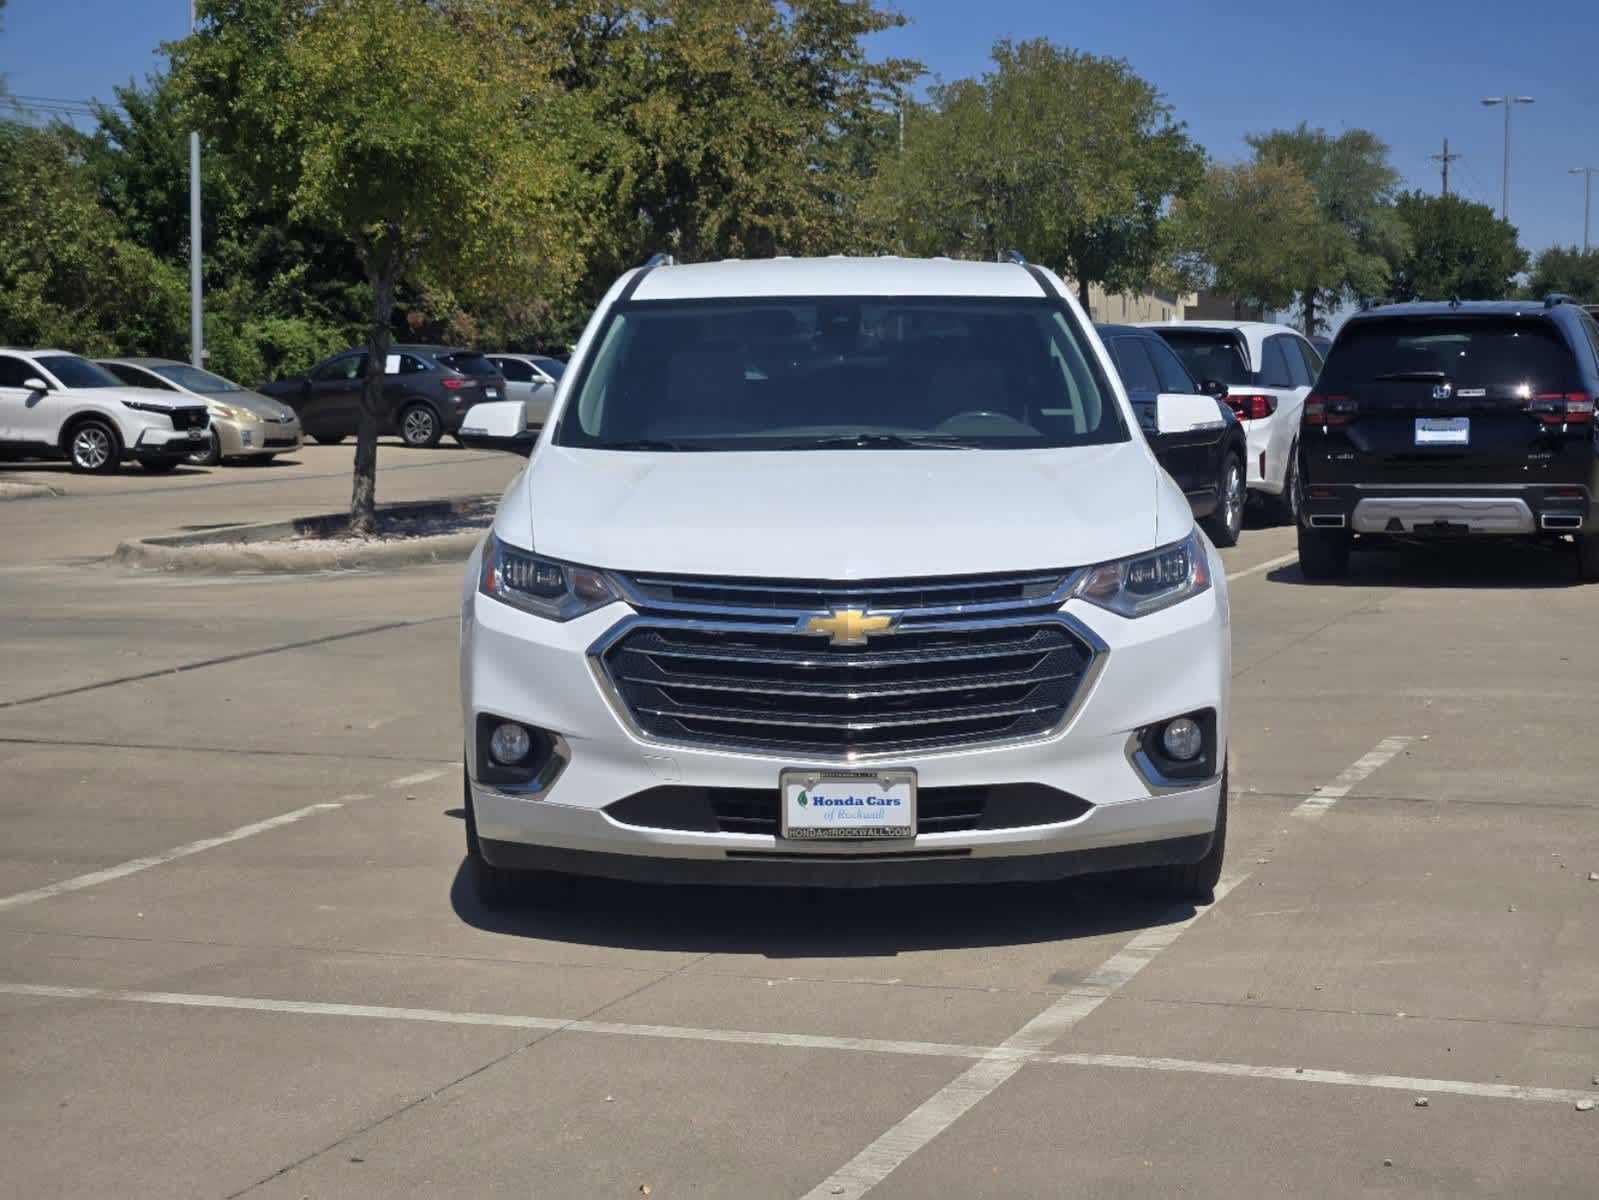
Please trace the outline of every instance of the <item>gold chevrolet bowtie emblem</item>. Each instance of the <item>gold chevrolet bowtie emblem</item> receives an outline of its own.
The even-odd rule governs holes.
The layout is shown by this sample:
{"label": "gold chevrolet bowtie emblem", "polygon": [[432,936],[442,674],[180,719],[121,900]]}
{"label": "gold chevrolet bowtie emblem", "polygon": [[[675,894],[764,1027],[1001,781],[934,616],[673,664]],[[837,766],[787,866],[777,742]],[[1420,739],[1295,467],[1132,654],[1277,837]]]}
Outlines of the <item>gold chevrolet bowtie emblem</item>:
{"label": "gold chevrolet bowtie emblem", "polygon": [[859,609],[838,609],[825,616],[814,616],[809,618],[804,628],[806,634],[821,636],[829,636],[834,646],[865,645],[870,635],[885,633],[891,630],[897,620],[896,615],[880,614],[871,614]]}

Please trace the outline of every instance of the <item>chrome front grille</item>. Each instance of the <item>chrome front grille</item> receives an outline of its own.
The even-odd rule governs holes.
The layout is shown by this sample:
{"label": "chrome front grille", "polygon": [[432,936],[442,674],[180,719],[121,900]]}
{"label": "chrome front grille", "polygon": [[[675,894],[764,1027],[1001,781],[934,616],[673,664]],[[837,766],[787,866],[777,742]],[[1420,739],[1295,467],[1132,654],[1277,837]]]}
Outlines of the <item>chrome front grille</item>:
{"label": "chrome front grille", "polygon": [[[622,710],[640,734],[655,741],[832,759],[928,752],[1044,736],[1062,726],[1103,649],[1090,632],[1057,611],[1076,577],[1056,575],[839,585],[784,581],[683,580],[648,577],[619,579],[640,614],[621,623],[593,648],[594,659]],[[843,645],[805,632],[808,619],[847,607],[895,616],[895,628],[857,645]]]}

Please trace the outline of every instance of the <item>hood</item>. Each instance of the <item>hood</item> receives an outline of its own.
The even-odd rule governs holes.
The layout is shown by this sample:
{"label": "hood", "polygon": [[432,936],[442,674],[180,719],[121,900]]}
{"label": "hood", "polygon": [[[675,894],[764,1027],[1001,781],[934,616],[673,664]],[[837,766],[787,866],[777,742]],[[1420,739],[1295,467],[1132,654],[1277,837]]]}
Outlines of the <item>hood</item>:
{"label": "hood", "polygon": [[294,415],[294,410],[276,399],[248,390],[221,393],[201,393],[206,401],[244,410],[260,417],[268,417],[281,420]]}
{"label": "hood", "polygon": [[606,452],[543,445],[507,496],[495,525],[500,537],[563,560],[627,571],[844,580],[986,573],[1079,566],[1131,554],[1154,547],[1166,506],[1158,497],[1164,483],[1175,492],[1141,440],[1110,445],[1043,451],[814,451],[751,453],[662,453]]}
{"label": "hood", "polygon": [[203,399],[187,393],[173,392],[159,388],[145,388],[130,386],[76,389],[65,389],[57,394],[89,398],[108,403],[118,403],[126,401],[145,406],[154,406],[165,409],[179,409],[204,407]]}

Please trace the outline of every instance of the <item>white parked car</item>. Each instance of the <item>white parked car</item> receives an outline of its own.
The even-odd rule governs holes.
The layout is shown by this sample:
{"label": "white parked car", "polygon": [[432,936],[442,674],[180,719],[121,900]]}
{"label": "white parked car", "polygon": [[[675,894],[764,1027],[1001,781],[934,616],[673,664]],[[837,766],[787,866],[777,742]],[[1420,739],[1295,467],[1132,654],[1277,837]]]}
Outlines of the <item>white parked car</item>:
{"label": "white parked car", "polygon": [[1296,446],[1304,401],[1321,367],[1321,357],[1307,339],[1287,325],[1242,321],[1199,321],[1149,325],[1173,347],[1195,379],[1227,384],[1227,401],[1244,425],[1248,440],[1247,488],[1275,506],[1280,516],[1291,524],[1297,519]]}
{"label": "white parked car", "polygon": [[186,395],[125,386],[103,368],[77,355],[55,350],[0,349],[0,447],[25,456],[66,457],[75,470],[94,473],[115,472],[123,460],[135,459],[152,472],[170,471],[209,439],[206,405]]}
{"label": "white parked car", "polygon": [[540,428],[547,420],[566,364],[549,356],[508,352],[491,354],[487,356],[500,370],[505,380],[507,399],[522,401],[526,407],[529,428]]}
{"label": "white parked car", "polygon": [[[577,349],[556,410],[467,567],[461,649],[469,871],[485,903],[516,897],[530,878],[580,874],[648,880],[830,887],[1042,878],[1129,868],[1160,893],[1205,900],[1218,877],[1225,845],[1230,634],[1223,564],[1144,438],[1103,346],[1061,280],[1027,264],[843,258],[648,266],[625,275],[604,298]],[[521,404],[476,405],[460,430],[466,445],[529,448]],[[1216,417],[1212,398],[1160,397],[1157,425],[1170,433]]]}

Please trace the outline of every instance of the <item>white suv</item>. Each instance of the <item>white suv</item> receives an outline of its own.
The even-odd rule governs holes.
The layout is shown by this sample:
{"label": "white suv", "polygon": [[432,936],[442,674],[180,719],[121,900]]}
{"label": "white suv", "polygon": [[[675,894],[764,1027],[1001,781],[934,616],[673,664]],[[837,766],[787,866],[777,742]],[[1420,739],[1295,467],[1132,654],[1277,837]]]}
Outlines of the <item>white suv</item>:
{"label": "white suv", "polygon": [[1323,364],[1320,356],[1306,338],[1287,325],[1247,321],[1200,321],[1150,325],[1177,353],[1196,380],[1217,381],[1228,386],[1226,400],[1243,423],[1248,442],[1247,487],[1275,506],[1282,519],[1291,524],[1297,521],[1299,494],[1295,451],[1304,402]]}
{"label": "white suv", "polygon": [[15,454],[67,458],[75,470],[94,473],[115,472],[124,459],[138,459],[148,471],[171,471],[197,448],[207,444],[209,420],[205,406],[190,397],[124,385],[103,368],[81,357],[56,350],[17,350],[0,348],[0,446]]}
{"label": "white suv", "polygon": [[[1222,564],[1147,444],[1101,343],[1058,277],[1026,264],[839,258],[647,266],[622,277],[601,303],[581,340],[544,429],[467,570],[461,618],[469,871],[485,903],[523,895],[530,878],[582,874],[650,881],[837,886],[1050,878],[1132,868],[1147,887],[1199,901],[1211,895],[1225,843],[1230,630]],[[460,431],[469,446],[527,445],[520,403],[476,406]],[[1188,413],[1181,397],[1160,397],[1159,428],[1214,419],[1214,400]]]}

